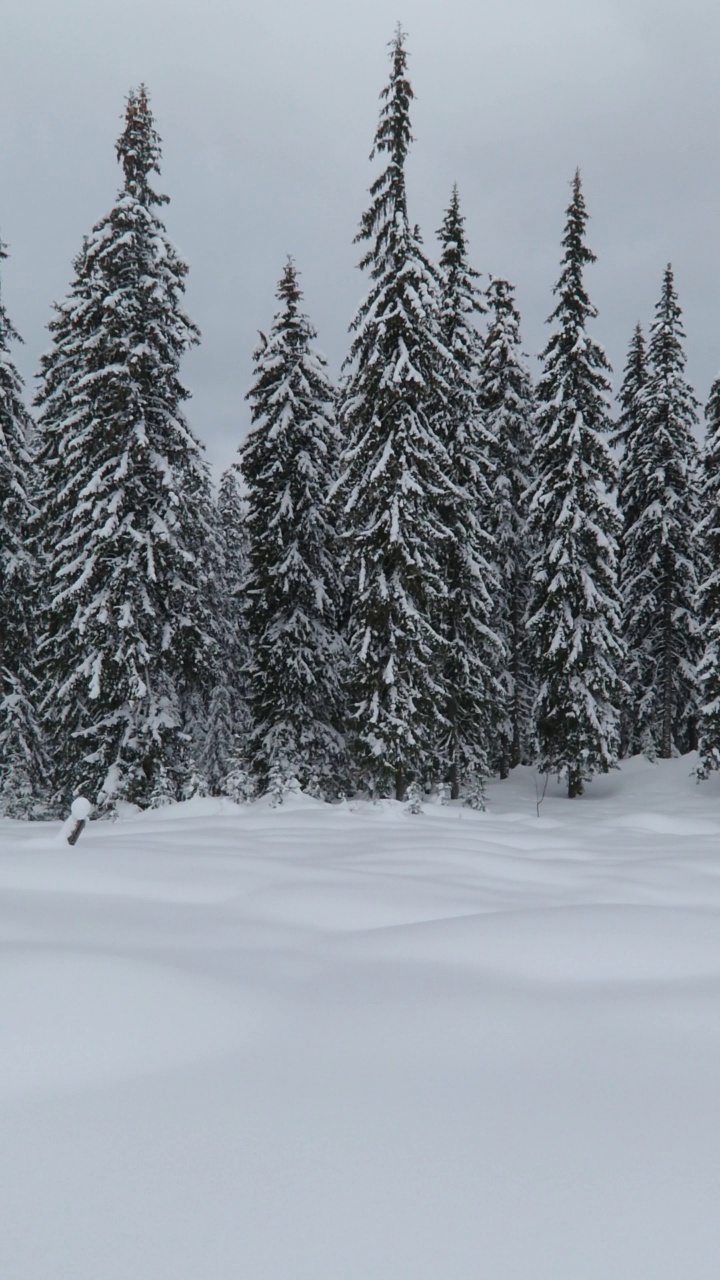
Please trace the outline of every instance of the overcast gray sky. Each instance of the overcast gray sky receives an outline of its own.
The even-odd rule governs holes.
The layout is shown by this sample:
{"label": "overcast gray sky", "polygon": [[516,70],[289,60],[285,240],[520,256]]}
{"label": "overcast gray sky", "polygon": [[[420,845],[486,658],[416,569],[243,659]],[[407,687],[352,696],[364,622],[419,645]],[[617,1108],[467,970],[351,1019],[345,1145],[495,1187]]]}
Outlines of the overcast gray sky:
{"label": "overcast gray sky", "polygon": [[347,326],[365,287],[352,241],[375,169],[367,162],[388,67],[387,46],[398,18],[408,33],[416,138],[409,167],[410,212],[431,247],[454,181],[459,184],[475,266],[516,282],[527,350],[534,356],[544,343],[571,175],[580,165],[591,219],[589,241],[600,258],[587,280],[600,314],[594,330],[620,375],[632,327],[651,320],[666,262],[673,261],[688,336],[689,376],[703,402],[720,365],[720,92],[717,78],[720,6],[712,0],[437,0],[231,0],[4,0],[0,22],[0,232],[12,252],[2,277],[5,302],[26,343],[16,357],[29,382],[47,342],[51,302],[64,297],[82,237],[112,203],[120,180],[114,150],[128,88],[146,82],[164,145],[163,188],[172,198],[165,215],[169,234],[190,264],[187,309],[203,331],[202,347],[187,358],[183,375],[194,396],[187,412],[216,469],[229,464],[249,420],[245,401],[257,328],[267,328],[275,308],[274,290],[287,253],[295,255],[320,344],[336,374],[347,347]]}

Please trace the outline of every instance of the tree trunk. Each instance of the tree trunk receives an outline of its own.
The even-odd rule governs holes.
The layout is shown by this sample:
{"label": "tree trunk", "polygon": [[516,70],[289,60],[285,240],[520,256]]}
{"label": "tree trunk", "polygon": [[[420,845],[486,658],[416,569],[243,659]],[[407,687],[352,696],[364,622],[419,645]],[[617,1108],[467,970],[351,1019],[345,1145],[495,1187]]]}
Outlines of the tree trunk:
{"label": "tree trunk", "polygon": [[573,767],[568,770],[568,798],[576,798],[582,796],[583,792],[583,781],[581,772]]}

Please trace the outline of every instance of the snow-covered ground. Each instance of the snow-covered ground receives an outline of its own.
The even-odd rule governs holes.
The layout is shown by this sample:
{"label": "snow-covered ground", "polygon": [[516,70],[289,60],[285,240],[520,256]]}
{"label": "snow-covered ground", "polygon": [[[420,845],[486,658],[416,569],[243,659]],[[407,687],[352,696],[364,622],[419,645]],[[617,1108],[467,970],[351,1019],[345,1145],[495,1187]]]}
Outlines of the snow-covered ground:
{"label": "snow-covered ground", "polygon": [[279,809],[200,800],[109,824],[90,824],[74,849],[57,842],[58,827],[0,822],[0,1280],[717,1280],[720,1275],[720,780],[696,787],[686,759],[654,765],[636,760],[571,803],[551,784],[537,817],[534,775],[528,770],[490,788],[487,814],[431,805],[414,817],[395,804],[328,807],[299,796]]}

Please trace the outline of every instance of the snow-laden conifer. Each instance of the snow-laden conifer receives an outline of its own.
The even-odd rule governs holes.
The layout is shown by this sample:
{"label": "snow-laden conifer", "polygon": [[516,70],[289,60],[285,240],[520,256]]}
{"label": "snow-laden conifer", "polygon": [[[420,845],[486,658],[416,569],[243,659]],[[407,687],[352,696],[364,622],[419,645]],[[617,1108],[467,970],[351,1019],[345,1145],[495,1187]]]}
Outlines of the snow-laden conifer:
{"label": "snow-laden conifer", "polygon": [[225,784],[229,773],[235,765],[239,747],[240,735],[236,732],[231,693],[227,679],[219,671],[216,686],[210,698],[198,759],[198,776],[202,778],[205,793],[212,795],[226,794]]}
{"label": "snow-laden conifer", "polygon": [[53,349],[44,360],[40,393],[40,535],[47,601],[43,653],[45,716],[53,728],[58,764],[58,786],[66,799],[75,787],[94,797],[116,794],[142,802],[171,788],[181,755],[183,710],[212,664],[212,629],[206,594],[210,493],[206,464],[181,409],[187,393],[179,380],[179,360],[198,335],[181,307],[187,269],[166,236],[157,208],[168,200],[151,188],[152,174],[159,172],[160,145],[144,87],[128,98],[124,129],[116,148],[125,179],[113,209],[93,229],[76,264],[76,275],[67,304],[57,310],[52,326]]}
{"label": "snow-laden conifer", "polygon": [[35,700],[27,695],[27,688],[35,695],[35,685],[31,674],[26,670],[17,675],[6,668],[3,673],[2,692],[0,699],[0,816],[21,819],[46,818],[51,810],[48,786],[50,766],[45,739],[36,709]]}
{"label": "snow-laden conifer", "polygon": [[[236,464],[226,469],[221,478],[217,503],[217,541],[215,571],[214,607],[219,656],[214,685],[203,727],[199,766],[210,795],[226,794],[227,777],[241,768],[247,773],[250,748],[250,722],[247,698],[249,655],[245,603],[245,590],[248,571],[248,538],[246,501],[242,495],[240,474]],[[233,783],[233,796],[238,788]]]}
{"label": "snow-laden conifer", "polygon": [[620,409],[613,440],[620,450],[618,469],[618,504],[622,526],[620,542],[619,575],[621,583],[627,575],[625,560],[625,547],[629,532],[635,525],[645,506],[645,483],[643,472],[642,452],[646,444],[645,416],[645,392],[648,374],[646,344],[640,324],[635,329],[630,343],[621,387],[617,397]]}
{"label": "snow-laden conifer", "polygon": [[699,532],[699,453],[694,434],[697,426],[697,401],[685,377],[684,332],[671,266],[667,267],[649,338],[646,382],[638,397],[637,437],[632,458],[633,477],[626,475],[624,500],[630,517],[624,539],[622,591],[625,641],[629,660],[628,675],[632,698],[632,742],[652,756],[669,757],[676,751],[684,752],[696,745],[698,706],[697,666],[701,652],[697,608],[700,555]]}
{"label": "snow-laden conifer", "polygon": [[533,479],[532,464],[536,431],[536,407],[532,380],[522,352],[520,321],[512,284],[501,278],[492,279],[486,294],[490,313],[480,372],[480,388],[486,425],[492,438],[494,463],[489,521],[497,567],[494,626],[505,647],[504,677],[506,714],[498,727],[498,750],[501,775],[531,756],[531,711],[535,685],[526,621],[531,579],[532,546],[528,526],[529,493]]}
{"label": "snow-laden conifer", "polygon": [[505,664],[505,655],[493,627],[494,601],[499,589],[496,573],[497,555],[489,525],[492,518],[493,440],[483,417],[478,380],[483,349],[476,322],[485,310],[476,270],[469,264],[466,232],[456,186],[438,234],[441,247],[438,274],[439,333],[450,357],[444,369],[446,396],[436,425],[448,455],[453,490],[450,503],[441,516],[448,532],[442,556],[447,594],[440,597],[441,612],[439,623],[449,647],[445,676],[447,682],[446,729],[438,748],[453,799],[459,796],[462,782],[473,795],[488,773],[497,735],[501,733],[506,717],[504,691],[499,675]]}
{"label": "snow-laden conifer", "polygon": [[371,287],[352,324],[353,336],[342,406],[342,423],[345,440],[341,480],[351,602],[349,629],[352,654],[351,694],[353,747],[366,785],[402,799],[412,777],[423,781],[437,772],[437,747],[444,734],[447,701],[446,642],[439,625],[446,588],[443,578],[445,549],[452,534],[443,520],[453,498],[450,461],[438,424],[445,393],[443,370],[450,357],[439,336],[436,279],[422,251],[418,232],[409,223],[404,168],[411,137],[409,110],[413,94],[406,72],[407,54],[400,28],[391,43],[391,76],[385,90],[372,156],[387,156],[387,164],[370,188],[371,203],[363,215],[357,239],[369,245],[360,265],[370,274]]}
{"label": "snow-laden conifer", "polygon": [[206,593],[217,659],[213,666],[210,687],[205,683],[187,699],[183,728],[184,747],[183,794],[224,795],[226,774],[242,759],[246,764],[249,748],[249,715],[247,703],[248,651],[244,605],[245,580],[247,576],[247,532],[239,471],[236,463],[223,473],[216,502],[209,514],[209,535],[207,541],[207,582]]}
{"label": "snow-laden conifer", "polygon": [[538,551],[534,563],[529,622],[539,686],[533,709],[541,768],[567,777],[569,797],[581,795],[584,781],[614,765],[618,743],[619,669],[622,657],[616,563],[618,522],[610,496],[616,472],[605,438],[611,429],[608,402],[608,361],[588,331],[588,322],[596,316],[583,280],[584,267],[596,259],[584,241],[587,215],[580,178],[576,172],[566,223],[561,275],[554,289],[558,302],[550,318],[554,330],[543,354],[543,371],[538,387],[538,433],[533,465],[536,474],[530,509],[530,532]]}
{"label": "snow-laden conifer", "polygon": [[701,481],[701,507],[703,518],[699,533],[706,557],[705,572],[700,591],[699,609],[704,649],[699,669],[700,699],[699,743],[700,763],[697,773],[703,780],[720,768],[720,377],[713,382],[706,408],[706,434]]}
{"label": "snow-laden conifer", "polygon": [[[647,379],[647,350],[642,328],[637,324],[629,346],[622,384],[617,398],[621,409],[613,438],[620,451],[618,470],[618,505],[621,523],[619,546],[618,573],[621,595],[627,609],[626,581],[634,576],[632,532],[644,508],[646,500],[642,453],[645,444],[644,413],[644,392]],[[621,751],[623,755],[633,755],[642,749],[642,742],[637,738],[638,720],[635,699],[640,684],[641,656],[628,646],[624,655],[624,686],[621,697]]]}
{"label": "snow-laden conifer", "polygon": [[[29,548],[29,533],[32,511],[32,465],[30,453],[32,421],[22,399],[23,383],[10,355],[12,341],[20,341],[0,296],[0,813],[12,817],[41,816],[48,775],[48,765],[35,707],[36,689],[34,670],[35,568]],[[0,262],[8,256],[0,240]]]}
{"label": "snow-laden conifer", "polygon": [[324,359],[314,348],[315,330],[301,308],[302,296],[294,263],[289,258],[277,290],[280,307],[270,331],[255,351],[253,383],[249,395],[253,424],[240,449],[240,465],[247,492],[248,573],[244,589],[244,606],[250,658],[248,696],[252,719],[252,761],[262,789],[281,790],[281,778],[294,779],[305,789],[318,776],[326,795],[345,784],[344,744],[341,734],[341,684],[346,651],[337,626],[337,535],[330,518],[329,495],[335,476],[328,471],[335,458],[335,402]]}
{"label": "snow-laden conifer", "polygon": [[249,568],[249,536],[247,520],[247,501],[242,491],[242,482],[238,465],[234,464],[222,474],[217,501],[220,547],[220,608],[222,616],[222,666],[230,694],[230,700],[238,734],[247,718],[247,670],[249,657],[245,603],[245,591]]}

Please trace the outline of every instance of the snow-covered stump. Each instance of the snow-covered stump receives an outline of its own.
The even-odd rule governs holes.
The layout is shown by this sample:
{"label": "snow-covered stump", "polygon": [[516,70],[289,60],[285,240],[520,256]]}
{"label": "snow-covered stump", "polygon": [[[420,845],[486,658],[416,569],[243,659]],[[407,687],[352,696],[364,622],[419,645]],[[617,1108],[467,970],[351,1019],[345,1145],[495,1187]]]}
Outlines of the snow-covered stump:
{"label": "snow-covered stump", "polygon": [[93,806],[86,798],[79,796],[72,803],[70,816],[66,821],[61,829],[60,838],[64,840],[70,845],[75,846],[92,812]]}
{"label": "snow-covered stump", "polygon": [[417,781],[412,781],[407,789],[404,811],[410,815],[418,815],[423,813],[422,801],[423,797],[421,787]]}

